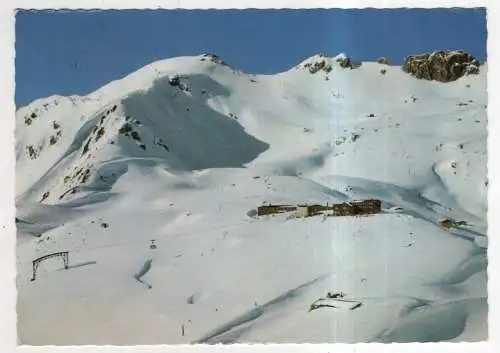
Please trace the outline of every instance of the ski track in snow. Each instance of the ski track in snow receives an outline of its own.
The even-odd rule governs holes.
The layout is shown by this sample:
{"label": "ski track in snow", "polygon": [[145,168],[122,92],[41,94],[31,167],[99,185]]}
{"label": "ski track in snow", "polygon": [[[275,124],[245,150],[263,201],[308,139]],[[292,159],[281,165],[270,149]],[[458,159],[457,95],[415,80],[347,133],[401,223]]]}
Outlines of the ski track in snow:
{"label": "ski track in snow", "polygon": [[285,305],[287,300],[291,300],[300,294],[300,292],[308,287],[313,285],[319,281],[323,280],[328,276],[324,275],[290,290],[263,304],[239,316],[227,323],[215,329],[201,338],[192,343],[208,343],[212,344],[223,343],[233,343],[261,316],[268,312],[273,310],[277,307]]}

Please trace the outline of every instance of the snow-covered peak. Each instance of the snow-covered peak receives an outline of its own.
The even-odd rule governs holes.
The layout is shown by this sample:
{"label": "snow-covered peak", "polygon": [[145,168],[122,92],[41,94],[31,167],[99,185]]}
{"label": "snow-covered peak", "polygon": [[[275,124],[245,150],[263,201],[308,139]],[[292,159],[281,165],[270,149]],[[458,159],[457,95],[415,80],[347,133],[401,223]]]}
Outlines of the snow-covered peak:
{"label": "snow-covered peak", "polygon": [[201,55],[200,56],[200,61],[207,61],[222,65],[230,67],[230,65],[217,55],[213,53],[205,53]]}
{"label": "snow-covered peak", "polygon": [[314,74],[321,71],[328,73],[335,67],[346,68],[354,68],[359,66],[359,63],[354,63],[353,60],[344,53],[341,53],[337,55],[332,57],[322,54],[317,54],[304,60],[294,67],[297,69],[307,69],[310,73]]}

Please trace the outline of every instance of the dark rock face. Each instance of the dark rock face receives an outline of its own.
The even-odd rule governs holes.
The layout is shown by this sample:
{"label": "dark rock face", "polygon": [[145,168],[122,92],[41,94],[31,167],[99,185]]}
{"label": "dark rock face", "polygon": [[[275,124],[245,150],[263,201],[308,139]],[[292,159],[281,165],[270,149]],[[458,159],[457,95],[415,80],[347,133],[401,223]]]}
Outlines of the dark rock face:
{"label": "dark rock face", "polygon": [[180,77],[177,75],[173,75],[175,76],[169,77],[169,83],[170,85],[175,87],[180,86]]}
{"label": "dark rock face", "polygon": [[202,54],[200,61],[210,61],[219,64],[229,67],[231,67],[228,63],[223,60],[218,56],[216,54],[210,53],[204,53],[206,54]]}
{"label": "dark rock face", "polygon": [[350,58],[348,57],[340,57],[339,59],[338,57],[336,61],[340,64],[338,65],[343,68],[347,68],[354,69],[353,64]]}
{"label": "dark rock face", "polygon": [[317,72],[322,70],[328,73],[332,70],[332,66],[327,63],[326,57],[320,56],[321,59],[312,63],[308,63],[303,66],[307,68],[311,74],[315,74]]}
{"label": "dark rock face", "polygon": [[479,61],[471,55],[463,51],[437,51],[430,54],[428,53],[421,55],[412,55],[407,57],[402,67],[402,70],[420,79],[433,80],[441,82],[449,82],[454,81],[465,75],[475,74],[479,74]]}
{"label": "dark rock face", "polygon": [[355,69],[360,67],[362,63],[354,60],[350,57],[345,56],[345,57],[339,56],[336,60],[340,67],[344,68],[345,69],[349,68],[350,69]]}

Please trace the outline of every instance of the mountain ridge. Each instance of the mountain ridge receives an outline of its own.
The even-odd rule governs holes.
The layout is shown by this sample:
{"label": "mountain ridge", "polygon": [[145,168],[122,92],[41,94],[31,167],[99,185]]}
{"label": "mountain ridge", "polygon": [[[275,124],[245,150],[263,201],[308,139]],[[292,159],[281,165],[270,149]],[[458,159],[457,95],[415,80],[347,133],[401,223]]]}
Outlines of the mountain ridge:
{"label": "mountain ridge", "polygon": [[[296,64],[281,72],[270,74],[246,73],[234,68],[217,55],[209,53],[202,53],[202,54],[191,56],[184,56],[174,57],[157,60],[145,65],[138,69],[126,75],[122,78],[114,80],[95,90],[84,95],[73,94],[68,96],[57,94],[45,97],[41,97],[36,99],[24,106],[18,107],[17,110],[23,109],[33,105],[37,105],[48,100],[49,102],[57,99],[68,98],[73,100],[86,98],[95,95],[107,86],[116,82],[120,82],[126,78],[139,72],[143,73],[148,70],[153,70],[158,74],[158,70],[164,66],[163,70],[168,67],[166,64],[175,61],[189,59],[204,61],[225,67],[237,73],[252,76],[270,76],[279,75],[298,68],[302,68],[306,64],[325,59],[329,61],[338,63],[340,66],[343,59],[355,62],[361,66],[362,62],[356,61],[345,53],[341,53],[331,56],[321,53],[317,53],[301,60]],[[409,55],[406,59],[413,57],[417,57],[427,55],[431,55],[443,52],[448,53],[463,52],[470,56],[463,50],[438,50],[428,53],[419,55],[415,54]],[[387,58],[383,57],[384,60],[382,64],[397,67],[403,68],[405,64],[397,65],[388,64]],[[380,63],[381,57],[376,60],[363,62],[368,63]],[[480,66],[485,66],[487,62],[481,63],[478,62]]]}

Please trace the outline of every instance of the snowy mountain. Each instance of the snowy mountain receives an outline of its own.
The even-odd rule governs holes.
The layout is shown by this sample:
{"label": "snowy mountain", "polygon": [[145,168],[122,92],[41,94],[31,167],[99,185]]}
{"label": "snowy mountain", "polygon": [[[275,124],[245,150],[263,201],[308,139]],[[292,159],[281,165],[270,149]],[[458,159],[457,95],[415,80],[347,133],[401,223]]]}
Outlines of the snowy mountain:
{"label": "snowy mountain", "polygon": [[[278,75],[249,75],[236,70],[219,58],[208,54],[195,57],[181,57],[155,62],[88,95],[40,99],[16,111],[16,193],[18,236],[18,332],[22,344],[149,344],[263,342],[320,342],[482,340],[487,336],[486,244],[487,178],[486,64],[478,72],[447,83],[417,79],[395,66],[369,62],[357,63],[344,54],[334,57],[317,55]],[[293,213],[256,217],[256,207],[265,203],[333,203],[365,198],[381,199],[384,212],[368,217],[293,217]],[[353,311],[342,305],[309,311],[311,304],[329,292],[342,292],[346,300],[361,304]],[[35,281],[31,281],[33,259],[67,250],[70,262],[66,271],[56,257],[40,264]],[[443,219],[466,222],[466,226],[446,228],[438,224]]]}

